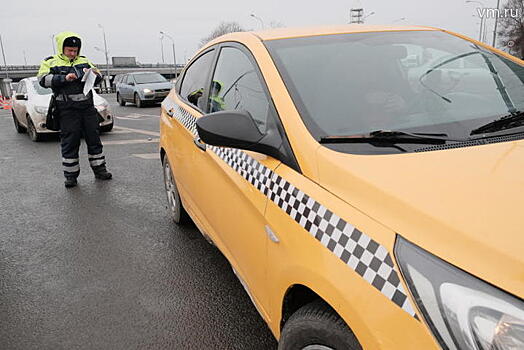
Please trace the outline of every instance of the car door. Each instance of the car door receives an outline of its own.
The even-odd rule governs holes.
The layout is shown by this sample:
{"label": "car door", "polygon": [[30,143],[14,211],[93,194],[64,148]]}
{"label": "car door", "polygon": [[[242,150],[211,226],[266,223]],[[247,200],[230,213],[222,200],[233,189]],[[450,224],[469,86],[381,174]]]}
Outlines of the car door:
{"label": "car door", "polygon": [[[197,158],[201,173],[209,174],[207,182],[198,185],[203,187],[202,196],[197,201],[206,203],[206,215],[220,237],[241,280],[263,314],[266,314],[267,296],[266,264],[268,238],[266,221],[264,217],[267,199],[264,189],[268,181],[267,174],[279,165],[280,161],[263,154],[235,149],[215,147],[207,147],[206,151],[198,150]],[[206,111],[213,112],[224,110],[248,111],[262,134],[265,134],[269,122],[274,121],[276,114],[264,81],[254,58],[243,45],[228,43],[221,46],[207,94],[207,102]]]}
{"label": "car door", "polygon": [[132,75],[128,75],[123,79],[122,84],[122,88],[124,99],[129,100],[130,100],[133,98],[132,91],[133,91],[132,86],[128,83],[133,82],[134,82]]}

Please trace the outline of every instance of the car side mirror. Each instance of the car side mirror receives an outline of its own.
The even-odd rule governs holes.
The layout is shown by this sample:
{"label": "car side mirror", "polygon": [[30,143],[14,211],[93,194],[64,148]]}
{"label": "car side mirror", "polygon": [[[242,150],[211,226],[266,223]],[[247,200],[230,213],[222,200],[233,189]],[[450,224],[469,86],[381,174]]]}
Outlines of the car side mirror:
{"label": "car side mirror", "polygon": [[197,119],[196,123],[198,134],[203,142],[210,145],[246,149],[255,150],[256,146],[264,136],[259,130],[249,112],[245,111],[221,111],[209,114]]}
{"label": "car side mirror", "polygon": [[15,97],[16,100],[23,100],[27,101],[28,99],[27,95],[25,94],[16,94]]}
{"label": "car side mirror", "polygon": [[135,86],[135,83],[133,82],[129,82],[128,85],[133,86]]}
{"label": "car side mirror", "polygon": [[[255,121],[248,111],[234,111],[221,111],[205,115],[196,120],[196,128],[201,141],[209,145],[242,149],[256,152],[270,156],[299,171],[300,169],[293,154],[285,135],[273,121],[269,117],[265,133],[260,132]],[[206,149],[200,143],[195,141],[195,144],[200,148]]]}

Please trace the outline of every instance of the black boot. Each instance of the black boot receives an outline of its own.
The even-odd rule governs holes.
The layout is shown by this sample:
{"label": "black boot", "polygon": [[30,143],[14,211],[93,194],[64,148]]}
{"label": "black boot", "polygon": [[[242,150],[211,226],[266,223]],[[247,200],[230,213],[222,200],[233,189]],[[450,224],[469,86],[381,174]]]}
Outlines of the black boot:
{"label": "black boot", "polygon": [[66,188],[71,188],[77,186],[77,179],[73,177],[66,177],[64,184]]}
{"label": "black boot", "polygon": [[112,174],[109,172],[107,170],[104,164],[95,168],[93,168],[94,174],[96,179],[105,180],[109,180],[112,178]]}

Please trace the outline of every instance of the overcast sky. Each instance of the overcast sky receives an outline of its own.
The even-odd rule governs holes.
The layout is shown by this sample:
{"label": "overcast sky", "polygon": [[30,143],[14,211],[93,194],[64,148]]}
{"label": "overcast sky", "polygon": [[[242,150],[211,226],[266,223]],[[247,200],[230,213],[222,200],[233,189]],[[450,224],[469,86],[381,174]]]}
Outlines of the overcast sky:
{"label": "overcast sky", "polygon": [[[51,36],[61,31],[70,30],[79,33],[83,39],[82,53],[96,63],[105,63],[104,53],[97,51],[95,47],[104,48],[103,36],[98,24],[104,26],[110,56],[134,56],[142,63],[162,63],[159,31],[164,31],[174,38],[178,63],[190,58],[197,49],[200,39],[206,36],[222,21],[235,21],[247,29],[259,29],[261,25],[250,13],[257,15],[268,26],[272,21],[291,27],[301,26],[342,24],[349,22],[349,10],[357,4],[359,0],[339,0],[309,2],[297,0],[280,1],[270,0],[252,2],[239,0],[221,1],[200,0],[190,1],[143,0],[138,2],[126,0],[92,0],[87,2],[40,0],[2,0],[0,11],[0,34],[3,40],[8,65],[24,64],[24,52],[28,64],[39,64],[42,59],[53,54]],[[367,14],[376,12],[365,20],[369,24],[407,24],[435,26],[458,32],[478,39],[479,20],[476,9],[479,5],[459,0],[396,0],[360,0]],[[164,41],[164,52],[166,64],[173,61],[171,43],[166,37]],[[496,0],[480,0],[488,7],[496,7]],[[488,25],[492,28],[490,19]]]}

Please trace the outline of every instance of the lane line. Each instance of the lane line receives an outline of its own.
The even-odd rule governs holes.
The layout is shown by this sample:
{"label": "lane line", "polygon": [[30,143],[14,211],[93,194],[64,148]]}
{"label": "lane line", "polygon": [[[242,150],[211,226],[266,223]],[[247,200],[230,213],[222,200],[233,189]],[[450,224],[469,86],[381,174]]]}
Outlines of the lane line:
{"label": "lane line", "polygon": [[122,145],[137,144],[154,143],[158,143],[160,139],[156,138],[155,139],[149,138],[151,139],[145,139],[125,140],[105,141],[102,142],[104,146],[109,145]]}
{"label": "lane line", "polygon": [[145,130],[129,128],[120,126],[115,126],[114,128],[119,130],[123,130],[132,132],[146,135],[159,137],[161,133],[157,132],[149,131]]}
{"label": "lane line", "polygon": [[147,153],[143,154],[132,154],[132,156],[133,156],[144,159],[150,159],[159,160],[160,158],[160,157],[159,153]]}

